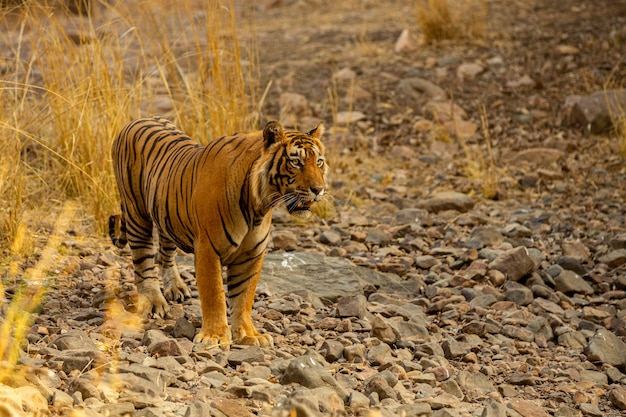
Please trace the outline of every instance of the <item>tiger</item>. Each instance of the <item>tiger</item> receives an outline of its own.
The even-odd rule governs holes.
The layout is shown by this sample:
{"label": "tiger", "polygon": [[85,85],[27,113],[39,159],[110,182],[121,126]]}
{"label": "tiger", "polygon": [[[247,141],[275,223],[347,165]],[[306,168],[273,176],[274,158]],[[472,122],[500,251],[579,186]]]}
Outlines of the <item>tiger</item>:
{"label": "tiger", "polygon": [[[249,133],[239,133],[214,139],[205,147],[188,137],[170,121],[158,116],[138,119],[127,124],[114,139],[111,152],[114,172],[120,199],[121,214],[109,217],[109,235],[114,246],[121,248],[130,245],[136,287],[138,292],[137,311],[145,315],[152,313],[155,317],[164,317],[169,308],[166,300],[181,301],[191,296],[190,290],[181,278],[175,260],[176,248],[193,255],[202,315],[202,325],[193,342],[227,346],[233,343],[266,347],[273,346],[272,336],[257,331],[252,321],[252,307],[270,234],[273,208],[281,206],[294,216],[307,217],[313,204],[326,197],[328,168],[321,139],[324,132],[323,122],[307,133],[286,129],[277,121],[269,121],[262,130]],[[153,239],[153,227],[158,237],[158,254]],[[158,278],[157,263],[162,277],[163,293]],[[226,267],[226,290],[223,284],[222,271]],[[232,332],[228,320],[229,306]]]}

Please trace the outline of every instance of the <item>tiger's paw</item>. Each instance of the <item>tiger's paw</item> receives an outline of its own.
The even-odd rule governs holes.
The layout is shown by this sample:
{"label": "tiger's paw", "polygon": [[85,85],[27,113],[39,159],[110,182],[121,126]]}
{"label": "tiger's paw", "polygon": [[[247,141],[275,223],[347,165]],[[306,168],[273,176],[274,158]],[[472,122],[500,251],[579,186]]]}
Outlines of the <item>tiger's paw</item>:
{"label": "tiger's paw", "polygon": [[199,333],[194,337],[194,343],[202,343],[206,344],[210,346],[218,346],[228,348],[232,342],[232,338],[230,329],[227,324],[221,324],[219,325],[203,326]]}
{"label": "tiger's paw", "polygon": [[273,346],[273,339],[270,335],[266,334],[262,334],[252,327],[246,329],[242,328],[234,331],[234,339],[237,344],[246,345],[250,345],[264,347],[269,347]]}
{"label": "tiger's paw", "polygon": [[185,298],[191,298],[191,292],[190,290],[180,277],[178,271],[173,268],[171,268],[164,271],[163,275],[164,293],[166,299],[173,301],[184,301]]}
{"label": "tiger's paw", "polygon": [[137,286],[138,293],[137,312],[146,318],[151,313],[153,313],[155,317],[164,318],[169,309],[169,305],[163,296],[156,280],[152,279],[148,279]]}

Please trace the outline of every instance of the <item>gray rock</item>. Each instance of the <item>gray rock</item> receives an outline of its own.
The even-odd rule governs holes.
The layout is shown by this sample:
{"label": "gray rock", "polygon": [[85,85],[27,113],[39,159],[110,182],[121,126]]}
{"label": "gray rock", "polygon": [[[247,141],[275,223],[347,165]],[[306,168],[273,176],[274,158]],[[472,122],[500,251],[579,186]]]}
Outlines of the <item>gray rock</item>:
{"label": "gray rock", "polygon": [[242,349],[232,350],[228,356],[228,363],[233,366],[241,365],[244,362],[251,364],[262,362],[265,360],[264,351],[258,346],[250,346]]}
{"label": "gray rock", "polygon": [[353,317],[362,318],[366,315],[367,311],[367,300],[363,294],[357,294],[359,295],[341,297],[337,301],[337,317]]}
{"label": "gray rock", "polygon": [[[271,292],[282,295],[306,289],[312,291],[324,301],[333,302],[343,296],[363,294],[363,289],[367,284],[391,292],[395,291],[406,294],[411,288],[395,274],[377,272],[369,268],[360,267],[345,259],[341,258],[327,257],[319,254],[306,252],[277,252],[266,254],[261,280],[268,287]],[[415,288],[416,293],[419,288]]]}
{"label": "gray rock", "polygon": [[190,340],[194,340],[196,330],[195,326],[188,320],[181,316],[176,322],[174,326],[173,333],[172,333],[175,338],[186,338]]}
{"label": "gray rock", "polygon": [[366,356],[369,363],[374,366],[383,365],[394,361],[393,351],[391,349],[386,343],[379,343],[367,349]]}
{"label": "gray rock", "polygon": [[587,346],[587,341],[585,337],[581,332],[575,331],[569,331],[571,332],[564,333],[558,336],[558,343],[563,346],[576,349],[582,349]]}
{"label": "gray rock", "polygon": [[613,124],[613,117],[616,111],[626,108],[626,90],[622,89],[613,89],[611,90],[601,90],[585,96],[574,95],[566,97],[564,107],[564,119],[568,124],[580,126],[591,133],[597,134],[602,133],[610,129]]}
{"label": "gray rock", "polygon": [[314,356],[309,355],[305,355],[291,361],[280,380],[281,384],[297,383],[305,387],[309,388],[330,387],[343,399],[347,398],[348,393],[335,379]]}
{"label": "gray rock", "polygon": [[580,275],[584,275],[588,273],[587,268],[584,267],[579,260],[573,257],[569,256],[563,256],[557,259],[557,264],[564,269],[572,271]]}
{"label": "gray rock", "polygon": [[594,291],[590,284],[587,283],[584,279],[574,272],[569,270],[565,270],[554,279],[555,283],[555,290],[560,291],[566,294],[578,293],[587,294],[593,294]]}
{"label": "gray rock", "polygon": [[614,268],[624,265],[626,262],[626,249],[619,249],[610,252],[603,256],[598,259],[599,261],[608,265],[609,267]]}
{"label": "gray rock", "polygon": [[617,367],[626,367],[626,344],[612,332],[606,329],[599,329],[596,333],[589,341],[588,345],[585,346],[584,353],[590,361],[594,362],[597,361]]}
{"label": "gray rock", "polygon": [[60,350],[83,350],[85,351],[92,350],[99,351],[96,345],[86,332],[78,330],[71,330],[66,333],[60,335],[49,344]]}
{"label": "gray rock", "polygon": [[468,398],[478,397],[487,395],[490,393],[497,391],[487,376],[481,373],[477,372],[460,371],[456,378],[456,380],[459,385]]}
{"label": "gray rock", "polygon": [[451,191],[437,193],[424,200],[418,202],[417,206],[426,210],[432,213],[437,213],[448,210],[455,210],[459,212],[466,212],[473,208],[475,203],[473,199],[465,194]]}
{"label": "gray rock", "polygon": [[480,417],[507,417],[507,410],[505,406],[497,401],[492,399],[486,399],[484,407]]}
{"label": "gray rock", "polygon": [[388,398],[397,399],[397,394],[387,381],[383,376],[379,374],[371,378],[367,384],[365,390],[365,395],[370,395],[374,392],[378,394],[378,398],[381,400]]}
{"label": "gray rock", "polygon": [[417,256],[414,261],[415,261],[415,265],[419,268],[424,269],[429,269],[441,263],[439,260],[431,255],[420,255],[422,256]]}
{"label": "gray rock", "polygon": [[457,359],[462,357],[468,353],[468,349],[465,344],[454,340],[448,339],[442,342],[441,346],[444,352],[446,359]]}
{"label": "gray rock", "polygon": [[118,370],[120,374],[125,373],[129,373],[148,381],[152,381],[157,384],[163,389],[171,385],[176,381],[176,377],[171,373],[164,370],[157,369],[137,364],[132,364],[128,365],[123,365],[119,366]]}
{"label": "gray rock", "polygon": [[447,99],[447,94],[442,88],[425,79],[417,77],[402,79],[398,85],[398,89],[412,98],[420,100],[429,99],[440,101]]}
{"label": "gray rock", "polygon": [[320,352],[328,362],[334,362],[342,358],[343,356],[344,347],[342,343],[336,340],[325,340],[320,348]]}
{"label": "gray rock", "polygon": [[490,268],[502,272],[509,281],[519,281],[520,279],[536,270],[537,266],[535,262],[528,252],[527,248],[520,246],[507,251],[499,256],[490,264]]}
{"label": "gray rock", "polygon": [[529,304],[533,301],[534,297],[531,289],[525,286],[513,281],[507,281],[504,286],[504,296],[507,301],[511,301],[520,306],[525,306]]}
{"label": "gray rock", "polygon": [[340,244],[342,240],[340,233],[334,230],[324,230],[320,236],[320,242],[324,244],[334,246]]}
{"label": "gray rock", "polygon": [[383,246],[388,245],[391,241],[392,237],[388,230],[383,227],[379,226],[373,228],[368,231],[366,235],[365,242],[374,245]]}

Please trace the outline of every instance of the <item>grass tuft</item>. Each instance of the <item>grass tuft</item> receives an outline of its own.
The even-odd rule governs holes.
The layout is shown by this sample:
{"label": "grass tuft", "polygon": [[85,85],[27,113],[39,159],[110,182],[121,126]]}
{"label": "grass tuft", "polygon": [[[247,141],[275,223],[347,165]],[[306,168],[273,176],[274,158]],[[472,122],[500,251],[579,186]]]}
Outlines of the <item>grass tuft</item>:
{"label": "grass tuft", "polygon": [[416,3],[416,11],[417,21],[427,43],[443,40],[474,39],[483,37],[486,29],[487,9],[486,0],[418,0]]}

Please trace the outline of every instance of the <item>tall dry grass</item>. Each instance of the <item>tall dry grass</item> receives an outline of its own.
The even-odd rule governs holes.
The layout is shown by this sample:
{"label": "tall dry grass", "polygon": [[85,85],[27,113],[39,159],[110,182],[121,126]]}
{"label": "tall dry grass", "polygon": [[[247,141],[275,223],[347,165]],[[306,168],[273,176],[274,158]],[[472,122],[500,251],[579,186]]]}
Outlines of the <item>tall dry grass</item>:
{"label": "tall dry grass", "polygon": [[75,16],[60,6],[34,1],[26,1],[18,6],[0,9],[0,72],[0,202],[0,238],[4,243],[12,242],[24,212],[46,207],[51,202],[74,198],[82,202],[99,232],[103,231],[106,217],[118,208],[109,152],[112,140],[123,125],[137,116],[163,112],[189,134],[206,143],[213,137],[249,128],[252,123],[249,116],[258,77],[254,72],[256,57],[253,43],[242,44],[239,33],[247,27],[238,22],[232,0],[156,0],[149,2],[118,2],[111,5],[101,4],[97,13]]}
{"label": "tall dry grass", "polygon": [[[47,255],[49,247],[53,251],[67,230],[88,219],[94,234],[103,233],[108,215],[119,211],[110,155],[111,143],[122,126],[134,118],[155,114],[165,115],[202,143],[208,143],[212,137],[253,128],[254,120],[249,117],[257,86],[256,55],[253,34],[242,40],[241,35],[250,27],[238,20],[233,0],[155,0],[148,2],[123,1],[98,3],[76,15],[52,0],[26,0],[0,9],[0,249],[0,376],[16,376],[13,368],[19,358],[19,348],[30,327],[30,313],[37,308],[49,284],[45,279],[54,259]],[[35,269],[21,273],[20,263],[35,250],[41,255]],[[111,322],[126,322],[125,315],[112,309]],[[37,230],[43,225],[48,230],[46,239],[36,240]],[[18,290],[9,297],[3,289],[6,284]]]}

